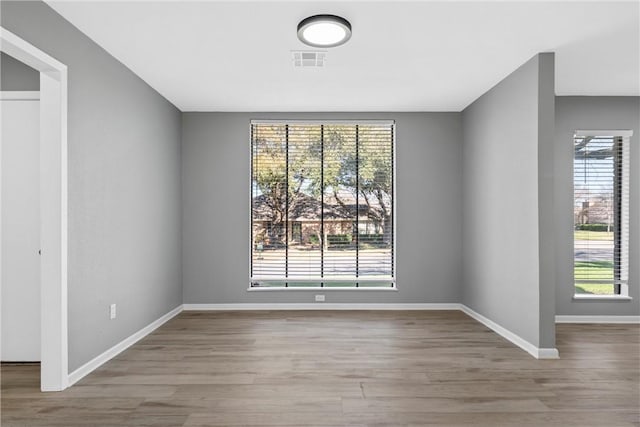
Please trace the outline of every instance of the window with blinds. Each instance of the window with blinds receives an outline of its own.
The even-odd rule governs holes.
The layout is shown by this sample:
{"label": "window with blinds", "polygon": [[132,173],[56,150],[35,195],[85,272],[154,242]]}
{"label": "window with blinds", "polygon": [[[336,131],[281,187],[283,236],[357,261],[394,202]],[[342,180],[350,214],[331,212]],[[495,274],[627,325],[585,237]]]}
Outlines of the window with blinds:
{"label": "window with blinds", "polygon": [[394,242],[395,238],[394,195],[394,122],[363,122],[357,123],[335,122],[251,122],[251,287],[349,287],[358,288],[395,286]]}
{"label": "window with blinds", "polygon": [[587,294],[606,295],[627,294],[629,231],[629,136],[607,135],[599,135],[587,132],[576,132],[574,139],[574,277],[576,294]]}

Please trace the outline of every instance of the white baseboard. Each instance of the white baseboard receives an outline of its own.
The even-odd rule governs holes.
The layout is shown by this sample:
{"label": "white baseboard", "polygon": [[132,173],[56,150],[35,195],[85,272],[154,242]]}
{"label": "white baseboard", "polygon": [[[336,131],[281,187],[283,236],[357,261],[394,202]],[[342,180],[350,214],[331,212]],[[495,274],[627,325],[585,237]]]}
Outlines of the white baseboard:
{"label": "white baseboard", "polygon": [[557,349],[553,348],[539,348],[518,335],[480,314],[463,304],[462,304],[460,309],[465,313],[477,321],[483,324],[504,338],[526,351],[537,359],[555,359],[559,358],[559,353]]}
{"label": "white baseboard", "polygon": [[538,359],[558,359],[560,358],[559,351],[555,348],[537,348],[537,354],[533,354]]}
{"label": "white baseboard", "polygon": [[83,365],[68,375],[68,386],[71,386],[87,375],[125,350],[183,311],[183,306],[180,305],[164,315],[117,344]]}
{"label": "white baseboard", "polygon": [[555,359],[559,358],[558,350],[554,348],[539,348],[514,333],[483,316],[466,306],[458,303],[391,303],[387,304],[365,303],[255,303],[251,304],[183,304],[184,311],[211,311],[254,310],[460,310],[526,351],[538,359]]}
{"label": "white baseboard", "polygon": [[[408,303],[404,304],[366,303],[284,303],[266,304],[258,303],[256,304],[184,304],[177,307],[153,322],[83,365],[68,375],[68,386],[71,386],[90,373],[128,348],[183,311],[200,311],[295,310],[460,310],[524,350],[538,359],[557,359],[559,355],[556,348],[538,348],[521,337],[462,304],[456,303]],[[640,323],[639,316],[556,316],[556,323],[587,323],[587,319],[598,319],[598,323]],[[596,322],[592,320],[588,323]]]}
{"label": "white baseboard", "polygon": [[281,310],[460,310],[460,304],[456,303],[382,303],[374,303],[249,303],[245,304],[184,304],[183,306],[185,311],[199,311],[262,310],[270,311]]}
{"label": "white baseboard", "polygon": [[555,315],[555,323],[591,323],[614,324],[640,324],[640,316],[628,315]]}

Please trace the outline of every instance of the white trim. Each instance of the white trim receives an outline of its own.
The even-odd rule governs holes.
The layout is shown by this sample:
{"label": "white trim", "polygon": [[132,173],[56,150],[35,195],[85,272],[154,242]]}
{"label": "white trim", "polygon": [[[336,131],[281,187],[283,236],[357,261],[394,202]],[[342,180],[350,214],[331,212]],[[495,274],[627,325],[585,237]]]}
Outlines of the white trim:
{"label": "white trim", "polygon": [[388,283],[390,285],[395,282],[394,278],[390,276],[363,277],[351,276],[326,276],[322,277],[314,276],[287,277],[254,276],[249,279],[253,282],[262,282],[273,283],[288,282],[311,283]]}
{"label": "white trim", "polygon": [[386,126],[393,125],[396,123],[394,119],[385,120],[367,119],[289,119],[284,118],[280,119],[250,119],[250,125],[271,124],[313,124],[311,125],[320,124],[330,125],[337,124],[350,124],[355,125],[361,123],[369,125],[382,125]]}
{"label": "white trim", "polygon": [[353,287],[282,287],[284,286],[276,287],[262,287],[256,286],[247,288],[248,293],[249,292],[288,291],[314,291],[318,292],[331,291],[352,291],[356,292],[369,291],[382,291],[389,292],[387,291],[397,292],[398,290],[395,284],[392,288],[391,286],[385,287],[369,287],[365,286]]}
{"label": "white trim", "polygon": [[[250,282],[259,281],[285,281],[292,278],[270,278],[250,277],[253,270],[253,186],[252,178],[253,174],[253,126],[263,124],[323,124],[327,125],[336,124],[346,124],[355,125],[359,124],[392,126],[392,171],[393,193],[391,198],[393,211],[392,231],[393,235],[392,262],[392,276],[387,278],[373,278],[360,277],[346,278],[342,277],[326,278],[308,277],[300,279],[296,278],[290,281],[329,282],[333,281],[340,282],[346,281],[357,282],[384,282],[388,281],[394,285],[388,290],[398,290],[397,284],[397,226],[397,123],[395,119],[378,120],[374,119],[299,119],[249,119],[249,136],[251,148],[249,152],[249,210],[249,262]],[[374,290],[364,287],[348,288],[348,290]],[[295,288],[283,287],[277,290],[290,290]],[[249,290],[253,290],[250,284]]]}
{"label": "white trim", "polygon": [[[630,189],[629,185],[630,173],[630,162],[629,157],[630,139],[633,134],[633,130],[604,130],[575,130],[574,137],[599,137],[621,138],[621,148],[620,180],[619,184],[621,193],[621,197],[618,203],[618,207],[620,220],[618,226],[620,227],[619,246],[616,257],[618,263],[620,268],[619,275],[615,280],[609,280],[605,282],[619,286],[619,293],[612,295],[582,294],[574,293],[572,300],[581,302],[588,301],[607,301],[614,302],[631,301],[632,299],[629,294],[628,275],[629,277],[629,211]],[[573,277],[573,286],[577,286],[583,283],[591,283],[595,280],[577,280]],[[572,244],[575,248],[575,235],[572,238]],[[575,181],[573,185],[575,194]]]}
{"label": "white trim", "polygon": [[252,310],[256,311],[265,310],[271,311],[280,310],[405,310],[460,310],[481,323],[538,359],[559,359],[559,351],[554,348],[539,348],[512,332],[476,312],[463,304],[454,303],[328,303],[241,303],[239,304],[183,304],[184,311],[239,311]]}
{"label": "white trim", "polygon": [[573,135],[577,137],[598,136],[606,136],[625,137],[630,138],[633,134],[633,130],[613,130],[610,129],[606,130],[576,130]]}
{"label": "white trim", "polygon": [[456,303],[360,303],[320,303],[251,303],[229,304],[183,304],[184,311],[243,311],[247,310],[258,311],[263,310],[267,311],[284,310],[460,310],[460,304]]}
{"label": "white trim", "polygon": [[534,354],[534,357],[536,357],[536,359],[559,359],[559,351],[555,348],[537,348],[537,354]]}
{"label": "white trim", "polygon": [[2,27],[0,27],[0,50],[18,60],[40,72],[58,72],[62,70],[66,70],[66,66],[44,52]]}
{"label": "white trim", "polygon": [[[585,294],[573,294],[575,295],[571,298],[575,301],[619,301],[632,301],[633,298],[630,296],[622,294],[610,295]],[[626,286],[625,284],[620,286]]]}
{"label": "white trim", "polygon": [[40,100],[40,91],[0,91],[0,100]]}
{"label": "white trim", "polygon": [[[556,348],[539,348],[462,304],[456,303],[336,303],[333,304],[321,303],[244,303],[232,304],[222,303],[224,304],[184,304],[180,305],[161,317],[83,365],[68,375],[68,386],[71,386],[145,337],[179,314],[184,311],[264,311],[309,310],[392,310],[401,311],[460,310],[526,351],[538,359],[556,359],[560,357]],[[637,316],[617,316],[621,317],[639,317]]]}
{"label": "white trim", "polygon": [[248,235],[249,251],[247,259],[248,265],[248,269],[246,270],[249,274],[249,288],[251,288],[251,277],[253,270],[253,192],[253,149],[254,151],[253,142],[253,120],[250,120],[248,125],[249,147],[248,154],[249,168],[247,176],[248,182],[247,188],[249,189],[248,194]]}
{"label": "white trim", "polygon": [[86,376],[130,347],[179,314],[183,311],[183,306],[180,305],[151,323],[115,345],[94,358],[69,374],[68,379],[69,386],[73,385]]}
{"label": "white trim", "polygon": [[553,348],[540,348],[529,342],[523,338],[493,321],[480,314],[463,304],[459,308],[465,313],[477,321],[483,324],[514,344],[526,351],[537,359],[555,359],[559,358],[559,353],[557,349]]}
{"label": "white trim", "polygon": [[636,315],[555,315],[555,323],[590,323],[613,324],[640,324],[640,316]]}
{"label": "white trim", "polygon": [[392,227],[393,237],[392,260],[393,264],[392,268],[393,284],[393,288],[397,289],[398,284],[397,283],[398,271],[397,254],[398,250],[397,239],[398,234],[397,229],[398,216],[397,213],[398,196],[397,187],[397,123],[395,119],[391,120],[392,130],[392,188],[393,195],[391,195],[393,222]]}
{"label": "white trim", "polygon": [[40,301],[41,319],[41,368],[40,379],[42,391],[57,391],[65,389],[68,385],[68,323],[67,290],[68,268],[67,255],[68,251],[67,202],[67,117],[68,113],[67,82],[67,66],[0,26],[0,50],[38,71],[40,75],[40,160],[41,258],[41,297]]}

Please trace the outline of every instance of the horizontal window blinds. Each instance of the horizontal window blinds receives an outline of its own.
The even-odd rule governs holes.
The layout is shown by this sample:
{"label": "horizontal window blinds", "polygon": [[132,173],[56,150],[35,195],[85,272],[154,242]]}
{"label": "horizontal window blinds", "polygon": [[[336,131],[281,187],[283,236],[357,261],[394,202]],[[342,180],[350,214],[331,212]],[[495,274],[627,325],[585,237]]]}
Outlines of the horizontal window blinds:
{"label": "horizontal window blinds", "polygon": [[629,213],[629,149],[628,138],[613,136],[575,136],[574,142],[574,275],[577,292],[582,293],[620,294],[620,287],[628,282]]}
{"label": "horizontal window blinds", "polygon": [[394,124],[390,122],[378,123],[302,123],[252,122],[251,129],[251,281],[253,287],[303,287],[307,286],[330,287],[381,287],[394,286]]}

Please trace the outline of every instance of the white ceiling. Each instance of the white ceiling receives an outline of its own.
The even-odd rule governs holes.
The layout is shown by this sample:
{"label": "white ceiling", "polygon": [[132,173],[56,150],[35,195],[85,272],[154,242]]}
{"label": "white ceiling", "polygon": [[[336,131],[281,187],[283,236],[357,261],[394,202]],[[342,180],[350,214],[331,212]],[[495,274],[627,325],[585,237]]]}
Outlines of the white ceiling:
{"label": "white ceiling", "polygon": [[[556,91],[558,95],[640,95],[640,2],[590,1],[586,2],[422,1],[327,2],[323,1],[204,1],[123,1],[105,2],[48,0],[51,6],[183,111],[460,111],[538,52],[556,52]],[[354,35],[346,45],[329,49],[325,69],[293,69],[290,50],[310,50],[296,38],[296,25],[302,18],[319,13],[337,14],[350,20]]]}

